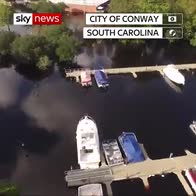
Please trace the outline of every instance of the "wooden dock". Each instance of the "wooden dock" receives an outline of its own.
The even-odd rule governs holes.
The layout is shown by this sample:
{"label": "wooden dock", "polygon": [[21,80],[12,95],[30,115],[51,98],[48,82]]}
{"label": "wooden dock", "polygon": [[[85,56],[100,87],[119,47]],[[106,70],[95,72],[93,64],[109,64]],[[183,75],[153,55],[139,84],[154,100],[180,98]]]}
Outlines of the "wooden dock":
{"label": "wooden dock", "polygon": [[[129,73],[133,75],[136,79],[137,76],[137,73],[144,72],[159,72],[162,76],[163,74],[163,69],[168,65],[157,65],[155,66],[136,67],[132,67],[120,68],[116,68],[104,69],[105,72],[110,75],[115,74],[125,74]],[[80,74],[83,69],[76,69],[78,70],[66,71],[65,72],[66,77],[71,77],[76,78],[76,81],[79,81]],[[192,63],[194,64],[178,64],[174,66],[179,70],[191,70],[196,69],[196,63]],[[90,71],[93,76],[96,70],[91,69]]]}
{"label": "wooden dock", "polygon": [[[194,195],[191,189],[182,175],[182,171],[189,168],[193,167],[196,163],[196,155],[186,150],[186,155],[184,156],[154,160],[148,159],[142,162],[132,164],[124,165],[126,164],[110,167],[106,166],[91,170],[92,169],[84,170],[72,170],[64,173],[66,175],[65,179],[69,187],[70,186],[78,186],[90,183],[105,183],[109,188],[108,184],[112,184],[112,181],[116,181],[125,179],[138,178],[142,179],[146,187],[149,187],[148,182],[148,177],[159,174],[162,175],[173,172],[177,175],[188,195]],[[110,193],[111,191],[110,186],[109,191]],[[109,194],[112,195],[112,193]]]}

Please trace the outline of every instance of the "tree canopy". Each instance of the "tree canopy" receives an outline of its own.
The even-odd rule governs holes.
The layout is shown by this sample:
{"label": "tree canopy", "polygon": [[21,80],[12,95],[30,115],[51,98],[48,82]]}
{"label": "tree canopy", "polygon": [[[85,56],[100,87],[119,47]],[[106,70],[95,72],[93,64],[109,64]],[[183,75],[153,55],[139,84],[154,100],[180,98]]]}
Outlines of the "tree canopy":
{"label": "tree canopy", "polygon": [[0,31],[0,54],[3,55],[7,55],[11,53],[11,48],[10,50],[12,42],[15,40],[16,36],[16,34],[12,32]]}
{"label": "tree canopy", "polygon": [[121,0],[119,3],[119,0],[112,0],[109,6],[109,12],[136,13],[183,13],[184,17],[184,25],[183,23],[184,31],[184,39],[189,41],[191,45],[196,46],[196,0],[130,0]]}
{"label": "tree canopy", "polygon": [[59,39],[59,37],[62,33],[67,32],[68,32],[68,31],[65,25],[51,25],[49,26],[42,26],[41,31],[41,35],[42,35],[51,43],[55,45],[56,45]]}
{"label": "tree canopy", "polygon": [[67,61],[68,60],[72,60],[74,56],[76,53],[77,47],[77,43],[75,39],[71,36],[66,33],[63,33],[59,38],[57,45],[56,54],[58,56],[59,60],[59,62]]}
{"label": "tree canopy", "polygon": [[56,4],[51,3],[50,1],[40,0],[38,3],[34,4],[31,5],[32,10],[38,13],[64,13],[65,7],[66,7],[64,3],[60,3]]}
{"label": "tree canopy", "polygon": [[2,3],[1,5],[0,3],[0,26],[2,26],[7,25],[8,27],[9,30],[9,24],[11,24],[13,16],[14,10],[12,7]]}
{"label": "tree canopy", "polygon": [[[21,60],[25,62],[27,62],[31,64],[35,64],[38,68],[41,67],[42,67],[43,70],[43,64],[47,62],[45,55],[46,56],[49,58],[50,58],[51,51],[50,50],[51,46],[43,36],[25,35],[27,36],[17,37],[12,44],[12,53],[16,58]],[[50,61],[48,60],[49,63]]]}

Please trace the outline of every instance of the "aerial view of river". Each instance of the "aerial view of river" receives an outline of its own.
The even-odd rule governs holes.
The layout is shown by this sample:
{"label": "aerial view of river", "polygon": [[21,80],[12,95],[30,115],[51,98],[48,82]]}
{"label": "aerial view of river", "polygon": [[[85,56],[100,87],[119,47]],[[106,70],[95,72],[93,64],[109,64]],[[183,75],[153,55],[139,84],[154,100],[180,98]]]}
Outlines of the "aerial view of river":
{"label": "aerial view of river", "polygon": [[[84,89],[77,83],[65,80],[65,79],[56,67],[53,73],[43,79],[35,80],[30,80],[13,68],[0,68],[0,163],[0,178],[6,178],[17,186],[21,192],[21,195],[59,195],[75,195],[75,189],[67,189],[64,178],[64,171],[69,170],[71,166],[77,167],[76,128],[79,119],[86,113],[93,117],[97,124],[101,138],[116,138],[120,135],[122,131],[134,131],[140,143],[143,143],[150,159],[168,158],[172,152],[174,156],[185,155],[184,150],[187,149],[196,154],[196,139],[189,129],[189,124],[196,119],[196,75],[192,72],[181,72],[185,75],[186,83],[183,89],[171,85],[159,74],[152,73],[139,75],[136,79],[131,75],[121,75],[109,76],[110,86],[107,92],[100,91],[94,83],[93,87],[89,89]],[[196,53],[190,52],[178,51],[177,55],[167,59],[163,56],[167,54],[167,51],[159,50],[159,54],[149,54],[153,52],[148,48],[144,51],[133,53],[132,49],[128,50],[121,50],[121,54],[116,47],[110,45],[106,50],[99,49],[102,53],[95,51],[95,54],[88,54],[87,49],[77,57],[76,61],[82,63],[82,66],[86,64],[101,63],[111,67],[130,65],[144,64],[144,62],[155,64],[163,64],[173,62],[186,62],[181,59],[181,54],[186,55],[188,59]],[[145,55],[149,56],[146,60],[142,59]]]}

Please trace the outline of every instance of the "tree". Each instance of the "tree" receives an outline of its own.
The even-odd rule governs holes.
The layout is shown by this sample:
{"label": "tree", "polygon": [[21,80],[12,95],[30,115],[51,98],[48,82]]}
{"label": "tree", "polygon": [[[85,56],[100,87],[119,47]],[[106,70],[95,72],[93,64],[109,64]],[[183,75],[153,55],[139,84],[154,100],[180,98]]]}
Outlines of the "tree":
{"label": "tree", "polygon": [[[183,13],[184,15],[184,25],[183,23],[184,29],[184,39],[189,41],[191,45],[196,46],[196,1],[194,0],[142,0],[121,0],[120,4],[118,0],[112,0],[109,6],[109,12],[116,12],[135,13],[133,12],[142,13]],[[128,40],[129,43],[131,41],[129,40]],[[123,42],[127,43],[127,41]]]}
{"label": "tree", "polygon": [[144,13],[168,13],[170,10],[170,0],[148,0],[146,1],[140,0],[138,1],[137,2],[139,11]]}
{"label": "tree", "polygon": [[64,3],[62,3],[54,4],[49,1],[42,0],[40,1],[36,4],[32,4],[31,8],[36,12],[39,13],[63,13],[66,6]]}
{"label": "tree", "polygon": [[0,186],[0,195],[9,196],[19,196],[20,195],[19,191],[14,185],[3,183],[1,183]]}
{"label": "tree", "polygon": [[27,36],[17,37],[12,44],[12,54],[18,59],[23,62],[36,65],[38,68],[43,67],[40,65],[43,65],[43,59],[41,59],[41,57],[43,58],[43,56],[46,63],[46,59],[45,57],[46,55],[49,59],[51,57],[51,53],[54,51],[51,51],[51,44],[49,44],[45,38],[45,37],[42,36],[26,35]]}
{"label": "tree", "polygon": [[0,31],[0,54],[2,55],[6,55],[11,54],[11,45],[12,43],[15,39],[17,35],[13,32],[10,32]]}
{"label": "tree", "polygon": [[66,61],[69,60],[73,60],[73,58],[76,53],[78,45],[75,39],[71,36],[66,33],[63,33],[60,37],[58,41],[58,46],[56,50],[56,54],[58,57],[60,62]]}
{"label": "tree", "polygon": [[189,40],[189,41],[192,46],[196,46],[196,1],[194,0],[188,0],[190,1],[184,0],[176,0],[175,5],[173,8],[174,11],[177,12],[183,13],[183,17],[184,21],[183,25],[184,27],[184,39]]}
{"label": "tree", "polygon": [[8,29],[8,31],[10,31],[10,27],[8,26],[11,24],[12,16],[13,18],[14,9],[11,7],[5,4],[0,4],[0,26],[2,26],[7,25]]}
{"label": "tree", "polygon": [[52,63],[48,56],[44,55],[45,56],[41,56],[39,59],[39,60],[36,65],[40,70],[44,71],[48,69],[51,65]]}
{"label": "tree", "polygon": [[42,26],[41,33],[44,37],[45,36],[48,41],[54,45],[56,45],[58,42],[59,38],[64,32],[68,32],[68,31],[65,25],[52,25],[48,26]]}
{"label": "tree", "polygon": [[109,5],[109,12],[119,13],[123,12],[126,13],[133,12],[133,13],[138,11],[138,7],[137,2],[139,0],[121,0],[120,2],[117,0],[112,0]]}

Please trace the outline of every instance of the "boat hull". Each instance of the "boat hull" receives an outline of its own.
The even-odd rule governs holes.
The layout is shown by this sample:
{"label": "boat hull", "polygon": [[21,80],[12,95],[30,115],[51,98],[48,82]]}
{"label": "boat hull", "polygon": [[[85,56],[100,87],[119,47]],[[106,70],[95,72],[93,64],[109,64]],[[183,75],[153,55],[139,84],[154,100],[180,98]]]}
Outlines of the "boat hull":
{"label": "boat hull", "polygon": [[86,115],[79,121],[77,128],[76,134],[77,146],[78,164],[80,165],[80,169],[94,169],[99,168],[100,160],[100,150],[99,141],[98,130],[96,124],[92,118]]}
{"label": "boat hull", "polygon": [[193,134],[196,135],[196,128],[195,130],[194,125],[191,124],[189,127]]}
{"label": "boat hull", "polygon": [[127,162],[129,163],[133,163],[140,162],[145,160],[145,157],[141,149],[136,137],[134,133],[130,132],[123,132],[118,138],[120,144],[126,157]]}
{"label": "boat hull", "polygon": [[108,88],[109,86],[108,77],[106,73],[105,74],[104,70],[96,70],[94,76],[95,76],[95,80],[97,84],[98,87],[101,88]]}
{"label": "boat hull", "polygon": [[113,166],[123,164],[124,162],[120,149],[116,140],[107,140],[103,142],[102,145],[106,161],[109,166]]}
{"label": "boat hull", "polygon": [[103,192],[102,185],[100,184],[88,184],[86,185],[80,186],[78,189],[78,196],[94,196],[92,195],[97,196],[103,196]]}
{"label": "boat hull", "polygon": [[168,78],[170,80],[176,84],[181,85],[185,85],[185,79],[183,75],[172,65],[168,65],[167,67],[163,69],[164,76]]}

